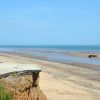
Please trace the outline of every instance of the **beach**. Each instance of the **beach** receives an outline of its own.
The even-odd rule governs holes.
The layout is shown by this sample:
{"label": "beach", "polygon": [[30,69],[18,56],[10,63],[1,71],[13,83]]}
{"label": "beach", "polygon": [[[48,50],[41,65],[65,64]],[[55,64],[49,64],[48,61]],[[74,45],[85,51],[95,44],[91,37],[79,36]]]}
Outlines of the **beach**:
{"label": "beach", "polygon": [[0,3],[0,62],[0,100],[100,100],[100,0],[42,0],[1,0]]}
{"label": "beach", "polygon": [[47,98],[47,100],[100,100],[100,71],[98,70],[96,70],[93,68],[98,66],[93,65],[77,63],[72,63],[68,64],[54,61],[55,62],[40,58],[34,58],[27,56],[19,54],[13,53],[7,53],[1,52],[0,55],[0,61],[1,63],[8,62],[12,63],[31,64],[35,64],[39,65],[42,69],[42,72],[40,74],[40,80],[39,84],[41,89],[46,96]]}
{"label": "beach", "polygon": [[88,58],[90,54],[91,55],[97,55],[97,58],[95,59],[100,59],[100,52],[94,52],[96,53],[91,52],[93,53],[89,52],[65,52],[66,55],[72,55],[78,57],[83,57]]}

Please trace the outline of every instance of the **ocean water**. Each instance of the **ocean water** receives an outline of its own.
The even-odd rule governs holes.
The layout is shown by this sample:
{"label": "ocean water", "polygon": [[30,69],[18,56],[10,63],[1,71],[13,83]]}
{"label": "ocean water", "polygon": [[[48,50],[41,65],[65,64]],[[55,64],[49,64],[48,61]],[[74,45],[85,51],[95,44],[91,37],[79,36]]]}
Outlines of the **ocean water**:
{"label": "ocean water", "polygon": [[85,63],[89,64],[98,65],[98,68],[94,70],[100,70],[100,60],[96,59],[92,59],[81,57],[69,56],[64,54],[64,52],[71,52],[69,51],[76,52],[83,52],[96,53],[96,52],[100,53],[100,46],[1,46],[0,49],[0,51],[11,52],[26,54],[30,55],[34,57],[39,57],[37,58],[42,57],[40,58],[44,57],[43,58],[45,57],[47,60],[60,62],[63,63],[68,63],[72,62],[77,63],[77,62],[81,63]]}
{"label": "ocean water", "polygon": [[89,46],[91,45],[87,46],[26,46],[28,45],[24,46],[18,46],[14,45],[16,46],[0,46],[0,51],[4,51],[8,50],[6,51],[14,50],[18,50],[19,48],[19,50],[23,49],[27,49],[25,50],[29,49],[27,50],[32,49],[45,50],[52,50],[65,51],[76,51],[85,52],[83,51],[88,52],[100,52],[100,46]]}

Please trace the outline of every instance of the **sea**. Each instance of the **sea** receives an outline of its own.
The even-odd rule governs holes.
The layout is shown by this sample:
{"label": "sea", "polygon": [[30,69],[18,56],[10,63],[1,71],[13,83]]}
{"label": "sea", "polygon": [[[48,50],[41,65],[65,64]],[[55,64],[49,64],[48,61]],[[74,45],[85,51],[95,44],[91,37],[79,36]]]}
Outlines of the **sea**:
{"label": "sea", "polygon": [[77,46],[73,45],[59,45],[61,46],[53,45],[47,45],[43,46],[39,45],[21,45],[23,46],[17,45],[5,45],[7,46],[4,45],[2,46],[0,46],[0,51],[1,51],[5,50],[3,51],[10,50],[14,50],[21,49],[19,50],[24,49],[34,49],[47,50],[51,50],[64,51],[73,51],[86,52],[95,52],[93,53],[98,52],[100,52],[100,45],[94,45],[96,46],[92,45],[82,45],[84,46],[78,45],[79,46],[75,45]]}
{"label": "sea", "polygon": [[96,67],[95,71],[96,70],[100,70],[100,59],[91,59],[84,57],[79,57],[70,55],[66,55],[63,53],[70,52],[86,52],[91,54],[92,53],[100,53],[100,46],[89,46],[91,45],[87,46],[71,46],[73,45],[69,46],[25,46],[27,45],[21,46],[16,45],[18,46],[13,45],[15,46],[0,46],[0,51],[3,52],[11,52],[23,54],[25,55],[25,54],[30,56],[34,58],[34,57],[37,58],[44,58],[42,59],[46,58],[46,60],[58,62],[65,63],[76,63],[91,64],[97,66],[98,66],[98,68]]}

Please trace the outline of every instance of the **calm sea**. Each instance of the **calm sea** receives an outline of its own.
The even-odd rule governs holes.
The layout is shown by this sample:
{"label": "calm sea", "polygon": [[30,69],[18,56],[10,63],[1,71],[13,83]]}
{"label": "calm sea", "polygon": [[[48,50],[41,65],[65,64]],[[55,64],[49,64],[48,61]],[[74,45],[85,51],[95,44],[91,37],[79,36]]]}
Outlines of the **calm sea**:
{"label": "calm sea", "polygon": [[92,52],[100,52],[100,46],[0,46],[0,51],[3,51],[8,50],[6,51],[11,50],[15,50],[19,49],[17,50],[22,49],[39,49],[50,50],[54,50],[67,51],[79,51]]}

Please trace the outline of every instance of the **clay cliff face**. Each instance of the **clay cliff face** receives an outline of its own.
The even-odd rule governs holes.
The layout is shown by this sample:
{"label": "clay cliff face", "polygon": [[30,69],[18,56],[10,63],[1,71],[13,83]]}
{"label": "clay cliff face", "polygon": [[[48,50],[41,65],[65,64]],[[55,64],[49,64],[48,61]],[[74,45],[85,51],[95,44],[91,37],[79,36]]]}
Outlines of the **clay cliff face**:
{"label": "clay cliff face", "polygon": [[15,100],[46,100],[46,97],[42,92],[39,87],[39,74],[37,73],[32,73],[32,75],[21,75],[23,76],[15,75],[11,75],[5,78],[2,78],[2,83],[3,81],[4,86],[6,89],[7,90],[12,94],[12,99]]}

